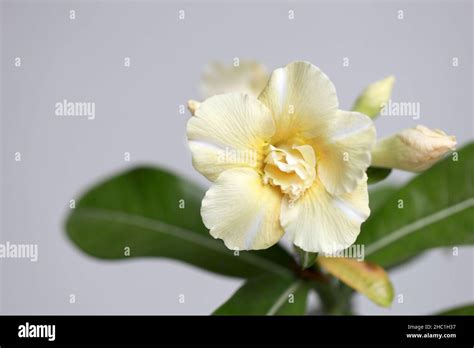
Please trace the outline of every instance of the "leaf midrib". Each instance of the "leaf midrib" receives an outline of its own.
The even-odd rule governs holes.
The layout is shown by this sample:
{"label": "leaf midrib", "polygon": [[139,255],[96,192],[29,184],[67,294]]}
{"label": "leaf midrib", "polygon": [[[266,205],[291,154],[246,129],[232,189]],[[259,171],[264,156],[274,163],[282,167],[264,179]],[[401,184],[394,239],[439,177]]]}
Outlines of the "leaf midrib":
{"label": "leaf midrib", "polygon": [[396,241],[421,229],[437,222],[452,215],[456,214],[474,205],[474,198],[469,198],[449,207],[438,211],[415,221],[409,224],[397,229],[371,244],[368,245],[365,249],[365,256],[368,256],[391,244],[392,242]]}
{"label": "leaf midrib", "polygon": [[[76,208],[75,216],[85,216],[105,221],[122,223],[128,225],[148,229],[166,235],[173,236],[215,251],[220,253],[228,257],[229,255],[225,250],[205,237],[195,233],[190,230],[155,219],[148,218],[138,215],[119,211],[100,208]],[[291,274],[291,271],[274,262],[256,255],[247,253],[242,253],[238,256],[244,261],[255,267],[268,271],[275,274],[287,276]]]}
{"label": "leaf midrib", "polygon": [[266,313],[267,316],[272,316],[274,315],[280,310],[289,294],[296,292],[302,284],[302,282],[298,280],[298,281],[293,282],[290,286],[285,289],[283,293],[279,296],[275,302]]}

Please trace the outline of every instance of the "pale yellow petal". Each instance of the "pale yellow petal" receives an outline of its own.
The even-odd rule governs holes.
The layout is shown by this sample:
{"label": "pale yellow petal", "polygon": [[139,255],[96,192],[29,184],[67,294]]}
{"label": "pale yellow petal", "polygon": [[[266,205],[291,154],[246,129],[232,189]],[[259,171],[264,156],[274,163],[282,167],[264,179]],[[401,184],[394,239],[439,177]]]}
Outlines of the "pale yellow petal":
{"label": "pale yellow petal", "polygon": [[326,75],[311,63],[298,61],[290,64],[283,68],[277,69],[273,72],[267,85],[258,98],[273,112],[276,123],[276,133],[273,139],[275,143],[291,136],[299,132],[316,127],[325,128],[326,119],[338,109],[338,101],[335,88],[333,84]]}
{"label": "pale yellow petal", "polygon": [[359,233],[362,222],[366,220],[370,213],[368,202],[367,177],[366,175],[353,192],[343,194],[339,196],[334,196],[327,192],[324,187],[319,181],[295,202],[291,203],[287,197],[282,200],[281,223],[290,240],[297,246],[306,251],[313,252],[333,253],[346,248],[354,243]]}
{"label": "pale yellow petal", "polygon": [[187,135],[193,158],[193,164],[196,169],[213,182],[222,171],[237,167],[260,167],[263,159],[263,147],[275,132],[274,122],[269,110],[259,101],[254,97],[243,94],[227,94],[212,97],[201,103],[195,113],[194,117],[190,118],[187,125]]}
{"label": "pale yellow petal", "polygon": [[247,250],[266,249],[278,242],[283,234],[279,219],[280,215],[281,195],[276,189],[268,185],[264,185],[260,176],[255,170],[247,168],[239,168],[226,171],[221,174],[211,188],[207,191],[202,203],[201,213],[204,223],[210,230],[211,235],[215,238],[222,239],[228,248],[234,250]]}
{"label": "pale yellow petal", "polygon": [[371,162],[371,151],[375,142],[376,132],[372,120],[366,115],[359,113],[339,110],[328,123],[327,134],[321,134],[317,128],[314,132],[316,137],[312,140],[313,146],[316,150],[317,162],[317,173],[327,190],[333,194],[339,194],[352,191],[362,179],[367,169]]}
{"label": "pale yellow petal", "polygon": [[204,99],[216,95],[228,93],[237,93],[242,92],[257,97],[268,81],[269,75],[265,66],[253,60],[241,60],[237,66],[230,64],[227,65],[219,62],[215,62],[207,66],[202,77],[201,89],[201,93]]}

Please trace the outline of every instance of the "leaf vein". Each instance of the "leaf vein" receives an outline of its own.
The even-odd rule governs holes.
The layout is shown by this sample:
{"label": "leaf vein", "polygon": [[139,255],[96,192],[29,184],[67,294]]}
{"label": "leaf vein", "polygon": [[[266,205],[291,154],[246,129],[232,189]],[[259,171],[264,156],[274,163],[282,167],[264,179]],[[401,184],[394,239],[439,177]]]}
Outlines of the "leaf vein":
{"label": "leaf vein", "polygon": [[474,198],[470,198],[445,209],[444,209],[415,221],[398,229],[384,237],[369,245],[365,249],[365,256],[372,254],[393,242],[406,236],[418,230],[464,210],[474,205]]}
{"label": "leaf vein", "polygon": [[278,298],[266,314],[267,316],[271,316],[275,315],[285,302],[287,297],[292,293],[297,291],[301,285],[301,281],[297,281],[293,283],[278,297]]}
{"label": "leaf vein", "polygon": [[[215,251],[227,256],[230,256],[225,250],[206,238],[195,233],[187,229],[161,221],[156,219],[152,219],[133,214],[98,208],[81,208],[76,210],[76,214],[93,218],[122,223],[128,225],[140,227],[160,233],[176,237]],[[264,269],[272,273],[287,276],[291,272],[283,267],[262,257],[245,253],[240,253],[239,257],[244,261],[258,268]]]}

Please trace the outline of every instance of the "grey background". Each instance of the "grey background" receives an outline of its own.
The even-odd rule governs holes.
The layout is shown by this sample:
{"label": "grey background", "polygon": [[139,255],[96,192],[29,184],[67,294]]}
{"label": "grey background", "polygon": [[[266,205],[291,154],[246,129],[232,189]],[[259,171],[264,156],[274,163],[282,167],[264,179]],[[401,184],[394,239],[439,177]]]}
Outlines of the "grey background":
{"label": "grey background", "polygon": [[[77,250],[65,237],[62,227],[69,201],[97,180],[139,163],[149,163],[164,166],[208,186],[207,182],[192,168],[190,154],[185,141],[185,127],[188,116],[179,114],[177,107],[191,98],[199,99],[198,85],[202,68],[213,59],[231,63],[233,57],[254,58],[266,64],[271,71],[294,60],[308,60],[321,68],[335,83],[342,108],[348,108],[365,85],[392,73],[397,79],[392,100],[421,102],[421,120],[415,121],[408,117],[381,117],[376,123],[378,135],[383,136],[420,123],[456,135],[460,145],[473,138],[472,77],[472,1],[426,2],[230,2],[114,2],[102,1],[60,2],[4,1],[1,5],[2,108],[1,113],[2,178],[1,240],[16,243],[39,243],[39,261],[1,259],[1,313],[18,314],[119,314],[208,314],[230,296],[241,284],[241,280],[220,277],[181,263],[163,259],[104,262],[89,258]],[[473,249],[464,247],[456,258],[448,251],[437,250],[426,253],[413,262],[390,273],[397,294],[404,294],[404,304],[394,303],[391,310],[378,308],[363,297],[356,297],[355,308],[364,314],[428,314],[444,308],[474,300]],[[96,102],[96,119],[91,121],[81,118],[61,118],[54,115],[54,104],[63,100]],[[409,178],[409,174],[397,172],[391,176],[390,181],[401,182]],[[132,154],[132,163],[123,162],[123,154],[126,150]],[[22,57],[22,68],[14,68],[14,57]],[[178,21],[179,9],[186,10],[186,21]],[[123,68],[123,58],[131,57],[132,67]],[[350,57],[350,67],[342,67],[342,57]],[[452,57],[459,57],[460,67],[451,67]],[[69,20],[69,9],[76,10],[77,20]],[[22,152],[22,162],[14,162],[14,154]],[[287,16],[291,8],[297,17],[291,22]],[[69,304],[69,294],[76,294],[76,304]],[[405,20],[397,20],[397,12],[404,10]],[[186,296],[185,304],[178,304],[179,293]]]}

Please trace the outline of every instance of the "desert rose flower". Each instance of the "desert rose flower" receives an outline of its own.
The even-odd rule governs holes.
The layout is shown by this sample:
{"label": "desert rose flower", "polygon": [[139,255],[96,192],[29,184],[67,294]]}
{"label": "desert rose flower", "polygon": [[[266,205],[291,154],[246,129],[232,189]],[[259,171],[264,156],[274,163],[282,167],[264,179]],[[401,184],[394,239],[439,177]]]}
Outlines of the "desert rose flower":
{"label": "desert rose flower", "polygon": [[187,124],[187,134],[195,168],[214,183],[202,200],[201,215],[212,236],[223,240],[228,248],[235,250],[264,249],[274,245],[286,234],[295,245],[306,251],[332,253],[350,246],[359,234],[361,225],[369,216],[366,168],[371,164],[371,150],[375,141],[375,130],[372,120],[366,115],[356,112],[339,110],[335,87],[325,74],[308,62],[295,62],[274,71],[268,83],[258,98],[242,93],[234,93],[214,96],[202,102]]}
{"label": "desert rose flower", "polygon": [[372,118],[376,118],[384,106],[390,98],[393,86],[395,80],[394,76],[388,76],[387,78],[377,81],[369,85],[357,99],[354,105],[353,110],[363,113],[367,115]]}
{"label": "desert rose flower", "polygon": [[269,75],[264,65],[252,60],[242,60],[238,66],[224,64],[216,62],[207,66],[202,77],[201,86],[201,93],[204,99],[215,95],[229,93],[240,92],[256,96],[262,91],[268,81]]}
{"label": "desert rose flower", "polygon": [[[226,65],[216,62],[207,66],[203,75],[201,83],[201,94],[206,98],[220,94],[239,92],[245,93],[257,97],[267,83],[269,76],[265,66],[255,61],[248,60],[240,62],[238,66],[230,65]],[[187,104],[188,109],[193,116],[201,102],[194,100],[189,100]]]}
{"label": "desert rose flower", "polygon": [[432,130],[419,124],[417,127],[404,130],[396,134],[378,141],[372,153],[372,165],[378,167],[395,168],[413,172],[419,172],[428,169],[443,157],[447,153],[455,150],[456,140],[454,136],[449,136],[441,130]]}

